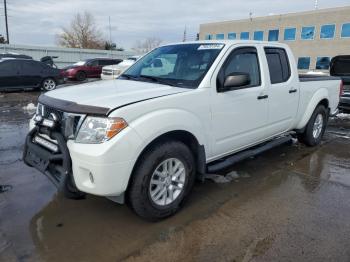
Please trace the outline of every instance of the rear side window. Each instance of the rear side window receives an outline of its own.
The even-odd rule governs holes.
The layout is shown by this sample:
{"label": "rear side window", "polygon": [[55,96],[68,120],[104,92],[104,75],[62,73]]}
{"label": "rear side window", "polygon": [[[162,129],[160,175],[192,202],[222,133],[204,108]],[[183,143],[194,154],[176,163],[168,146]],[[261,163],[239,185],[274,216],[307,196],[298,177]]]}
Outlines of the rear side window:
{"label": "rear side window", "polygon": [[36,62],[32,61],[22,61],[21,66],[21,72],[25,74],[36,74],[43,70],[43,66],[40,64]]}
{"label": "rear side window", "polygon": [[99,65],[102,66],[110,65],[115,64],[115,60],[99,60]]}
{"label": "rear side window", "polygon": [[276,84],[285,82],[289,79],[291,74],[289,62],[287,54],[285,50],[281,48],[265,48],[265,52],[268,64],[270,76],[271,84]]}

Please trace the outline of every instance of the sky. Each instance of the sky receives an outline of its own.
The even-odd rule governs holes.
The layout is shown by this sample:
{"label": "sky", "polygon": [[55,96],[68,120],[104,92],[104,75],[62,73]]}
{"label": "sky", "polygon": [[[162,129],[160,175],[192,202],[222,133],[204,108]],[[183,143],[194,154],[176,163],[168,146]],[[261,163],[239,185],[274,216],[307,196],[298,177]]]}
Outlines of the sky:
{"label": "sky", "polygon": [[[254,17],[272,14],[281,14],[301,11],[314,10],[315,0],[201,0],[98,0],[7,0],[8,7],[10,40],[11,44],[22,44],[48,46],[56,46],[56,35],[60,33],[63,27],[69,26],[71,19],[76,13],[87,11],[93,14],[98,28],[105,37],[109,40],[109,16],[111,17],[112,39],[119,46],[128,49],[132,48],[137,41],[150,37],[160,38],[164,43],[182,41],[185,27],[187,28],[187,36],[188,40],[194,40],[201,23],[249,18],[249,13],[252,12]],[[318,0],[319,9],[349,5],[350,0]],[[0,34],[5,34],[3,0],[0,0]]]}

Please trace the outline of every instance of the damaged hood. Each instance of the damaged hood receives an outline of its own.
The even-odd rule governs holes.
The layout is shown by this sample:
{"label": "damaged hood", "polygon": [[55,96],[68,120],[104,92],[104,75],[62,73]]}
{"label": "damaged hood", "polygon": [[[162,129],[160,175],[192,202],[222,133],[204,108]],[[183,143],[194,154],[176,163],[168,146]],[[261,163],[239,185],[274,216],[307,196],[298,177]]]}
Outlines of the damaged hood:
{"label": "damaged hood", "polygon": [[98,113],[96,112],[90,112],[94,107],[100,109],[99,112],[105,114],[114,109],[130,104],[154,98],[190,91],[192,89],[180,88],[155,83],[127,80],[120,80],[109,80],[92,82],[75,86],[62,88],[48,92],[39,97],[39,102],[44,104],[67,112],[80,113]]}

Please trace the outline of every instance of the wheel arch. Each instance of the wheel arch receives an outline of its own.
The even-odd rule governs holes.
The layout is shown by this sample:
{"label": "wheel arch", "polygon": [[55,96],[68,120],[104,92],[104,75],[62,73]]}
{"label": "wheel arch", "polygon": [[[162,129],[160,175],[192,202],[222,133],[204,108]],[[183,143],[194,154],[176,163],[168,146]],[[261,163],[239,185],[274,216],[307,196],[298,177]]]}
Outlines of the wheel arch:
{"label": "wheel arch", "polygon": [[126,191],[127,192],[133,178],[133,175],[141,160],[143,155],[153,148],[156,144],[162,143],[166,141],[178,141],[183,143],[188,146],[194,157],[196,164],[197,174],[200,176],[204,175],[206,171],[206,155],[204,146],[200,144],[196,137],[190,132],[185,130],[174,130],[162,134],[155,138],[143,148],[143,149],[139,154],[136,160],[133,168],[131,174]]}
{"label": "wheel arch", "polygon": [[328,91],[324,89],[320,89],[319,91],[314,94],[309,103],[301,120],[298,124],[296,130],[303,130],[309,121],[313,113],[318,106],[321,105],[325,106],[326,110],[329,111],[329,106]]}

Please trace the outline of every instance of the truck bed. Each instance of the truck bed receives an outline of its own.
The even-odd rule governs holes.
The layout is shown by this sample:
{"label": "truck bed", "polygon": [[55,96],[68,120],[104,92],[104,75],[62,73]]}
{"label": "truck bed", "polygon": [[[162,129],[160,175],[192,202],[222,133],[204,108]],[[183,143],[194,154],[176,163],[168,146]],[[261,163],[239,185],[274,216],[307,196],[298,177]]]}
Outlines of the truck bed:
{"label": "truck bed", "polygon": [[299,78],[300,82],[318,81],[336,80],[341,80],[341,78],[339,77],[330,76],[326,75],[308,74],[299,74]]}

